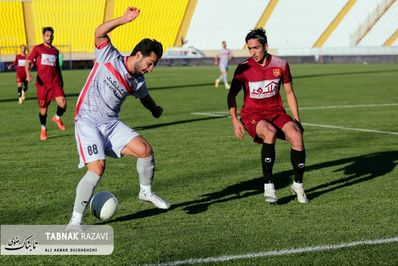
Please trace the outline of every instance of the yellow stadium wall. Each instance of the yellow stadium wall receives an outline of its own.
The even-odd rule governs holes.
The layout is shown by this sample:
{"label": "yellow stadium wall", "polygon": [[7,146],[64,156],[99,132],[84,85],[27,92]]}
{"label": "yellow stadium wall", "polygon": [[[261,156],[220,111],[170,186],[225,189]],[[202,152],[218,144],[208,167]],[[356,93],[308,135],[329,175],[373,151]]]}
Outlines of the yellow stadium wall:
{"label": "yellow stadium wall", "polygon": [[0,1],[0,55],[5,55],[10,54],[14,55],[20,51],[18,47],[22,44],[26,44],[26,37],[24,23],[23,10],[21,1]]}
{"label": "yellow stadium wall", "polygon": [[35,40],[37,44],[42,42],[42,28],[45,27],[50,26],[54,28],[54,46],[61,46],[70,51],[67,52],[73,52],[77,53],[82,52],[93,52],[94,48],[94,34],[95,28],[103,22],[105,7],[105,0],[34,0],[32,3],[34,22]]}
{"label": "yellow stadium wall", "polygon": [[114,30],[110,35],[113,44],[117,47],[120,52],[131,52],[136,44],[142,39],[147,38],[155,39],[163,44],[164,51],[173,46],[178,35],[181,24],[187,7],[189,2],[188,0],[141,0],[133,1],[121,0],[119,1],[115,0],[113,17],[122,16],[128,6],[136,6],[140,8],[141,12],[139,17],[129,25],[125,25]]}

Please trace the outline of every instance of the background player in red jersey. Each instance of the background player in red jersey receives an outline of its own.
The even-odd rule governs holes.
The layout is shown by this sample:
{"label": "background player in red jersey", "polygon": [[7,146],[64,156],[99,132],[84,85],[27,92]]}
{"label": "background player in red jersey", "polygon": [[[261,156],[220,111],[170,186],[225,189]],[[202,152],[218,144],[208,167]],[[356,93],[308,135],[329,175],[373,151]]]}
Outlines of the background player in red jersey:
{"label": "background player in red jersey", "polygon": [[24,45],[20,45],[21,53],[16,55],[16,57],[14,61],[8,66],[9,71],[11,68],[16,66],[16,79],[18,90],[19,104],[22,104],[25,99],[25,94],[28,89],[28,82],[26,78],[26,73],[25,69],[27,56],[27,47]]}
{"label": "background player in red jersey", "polygon": [[43,43],[38,45],[34,46],[31,52],[28,56],[28,60],[25,69],[28,81],[33,81],[29,70],[32,63],[35,63],[37,67],[37,73],[36,84],[39,109],[39,115],[41,126],[41,131],[40,138],[42,141],[47,140],[47,134],[46,123],[48,106],[54,98],[58,105],[56,113],[52,118],[62,132],[65,130],[65,126],[60,118],[66,110],[66,101],[63,89],[63,80],[59,63],[59,50],[52,45],[54,37],[54,30],[50,27],[44,27],[42,30],[42,34]]}
{"label": "background player in red jersey", "polygon": [[[265,179],[264,190],[265,201],[271,203],[277,203],[277,198],[272,178],[272,170],[275,158],[275,146],[276,138],[286,139],[291,145],[291,161],[294,173],[294,181],[291,187],[292,192],[296,194],[299,203],[309,203],[302,186],[306,155],[303,140],[303,129],[300,122],[297,100],[293,88],[289,65],[285,60],[271,55],[267,53],[268,46],[265,31],[260,27],[249,32],[245,39],[251,57],[237,66],[228,96],[228,106],[234,128],[235,136],[239,139],[243,139],[244,129],[252,136],[255,142],[262,144],[261,157],[263,174]],[[241,110],[241,122],[237,116],[236,96],[243,87],[244,93],[244,103]],[[287,102],[294,118],[294,121],[285,111],[280,93],[281,83],[285,90]]]}

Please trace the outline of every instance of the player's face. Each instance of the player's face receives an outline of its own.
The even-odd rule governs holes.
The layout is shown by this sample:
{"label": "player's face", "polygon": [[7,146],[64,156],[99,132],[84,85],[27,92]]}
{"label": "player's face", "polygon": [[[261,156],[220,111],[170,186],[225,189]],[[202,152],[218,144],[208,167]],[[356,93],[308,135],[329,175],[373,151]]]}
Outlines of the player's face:
{"label": "player's face", "polygon": [[247,42],[247,46],[249,50],[249,52],[253,59],[258,63],[262,63],[264,59],[267,54],[267,50],[268,46],[267,44],[261,44],[258,39],[249,39]]}
{"label": "player's face", "polygon": [[52,44],[54,37],[53,33],[50,31],[45,31],[42,38],[43,38],[43,42],[48,45],[50,46]]}
{"label": "player's face", "polygon": [[142,55],[139,51],[137,54],[138,60],[135,64],[134,67],[134,74],[139,75],[144,75],[144,74],[152,72],[153,69],[156,65],[158,61],[158,59],[157,55],[153,52],[148,56],[144,57]]}
{"label": "player's face", "polygon": [[21,50],[21,54],[25,54],[26,52],[26,46],[22,45],[20,48]]}

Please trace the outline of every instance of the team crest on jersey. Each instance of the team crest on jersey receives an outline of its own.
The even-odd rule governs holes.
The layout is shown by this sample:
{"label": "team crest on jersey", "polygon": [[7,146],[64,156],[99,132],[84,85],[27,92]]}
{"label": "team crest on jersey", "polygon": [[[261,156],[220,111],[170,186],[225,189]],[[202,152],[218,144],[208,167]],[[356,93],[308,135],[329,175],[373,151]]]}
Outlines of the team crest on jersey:
{"label": "team crest on jersey", "polygon": [[281,76],[281,70],[279,69],[273,69],[273,75],[277,78]]}

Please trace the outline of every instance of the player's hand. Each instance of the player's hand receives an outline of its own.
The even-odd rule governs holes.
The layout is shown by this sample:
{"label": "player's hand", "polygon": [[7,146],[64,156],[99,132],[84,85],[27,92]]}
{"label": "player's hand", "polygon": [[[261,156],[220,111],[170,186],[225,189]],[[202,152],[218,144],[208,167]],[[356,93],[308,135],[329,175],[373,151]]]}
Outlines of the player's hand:
{"label": "player's hand", "polygon": [[154,118],[158,118],[162,115],[163,111],[163,108],[159,106],[156,106],[152,111],[152,115]]}
{"label": "player's hand", "polygon": [[134,7],[128,7],[123,16],[124,20],[125,18],[126,23],[133,21],[140,13],[140,10],[138,8]]}
{"label": "player's hand", "polygon": [[32,82],[32,76],[29,74],[28,73],[26,79],[28,82]]}
{"label": "player's hand", "polygon": [[295,122],[298,127],[301,131],[303,134],[304,132],[304,128],[301,123],[301,122],[295,119]]}
{"label": "player's hand", "polygon": [[240,140],[243,140],[244,134],[244,128],[242,124],[238,121],[234,122],[233,123],[235,136]]}

